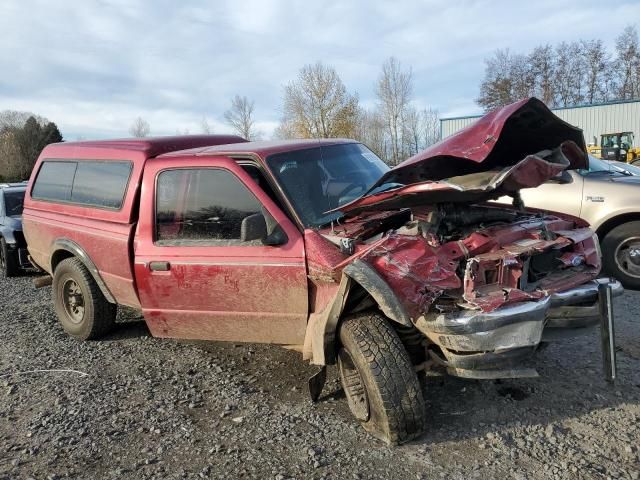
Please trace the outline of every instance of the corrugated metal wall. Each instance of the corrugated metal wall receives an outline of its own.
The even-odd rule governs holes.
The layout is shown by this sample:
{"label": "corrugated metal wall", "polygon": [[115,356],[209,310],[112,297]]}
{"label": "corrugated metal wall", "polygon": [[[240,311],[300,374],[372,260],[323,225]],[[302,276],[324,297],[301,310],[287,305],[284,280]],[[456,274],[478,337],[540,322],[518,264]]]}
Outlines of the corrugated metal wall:
{"label": "corrugated metal wall", "polygon": [[[554,113],[565,121],[583,129],[586,143],[592,142],[594,136],[599,140],[601,133],[608,133],[626,131],[632,131],[635,136],[635,144],[640,146],[640,101],[622,102],[570,108],[553,109]],[[478,116],[469,117],[447,118],[441,120],[441,128],[442,138],[447,137],[477,120]]]}

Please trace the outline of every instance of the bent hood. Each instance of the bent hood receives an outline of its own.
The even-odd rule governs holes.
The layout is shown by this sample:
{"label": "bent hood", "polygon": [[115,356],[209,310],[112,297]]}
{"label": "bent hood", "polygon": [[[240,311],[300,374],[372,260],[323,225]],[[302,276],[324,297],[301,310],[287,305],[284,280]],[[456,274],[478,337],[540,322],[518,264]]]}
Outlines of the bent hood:
{"label": "bent hood", "polygon": [[402,208],[420,204],[448,202],[477,202],[515,193],[519,189],[536,187],[566,169],[588,168],[587,154],[582,130],[565,122],[552,113],[542,101],[531,97],[489,113],[473,124],[412,157],[390,170],[377,181],[370,192],[385,184],[401,183],[405,186],[374,194],[367,194],[339,208],[343,213],[361,210]]}

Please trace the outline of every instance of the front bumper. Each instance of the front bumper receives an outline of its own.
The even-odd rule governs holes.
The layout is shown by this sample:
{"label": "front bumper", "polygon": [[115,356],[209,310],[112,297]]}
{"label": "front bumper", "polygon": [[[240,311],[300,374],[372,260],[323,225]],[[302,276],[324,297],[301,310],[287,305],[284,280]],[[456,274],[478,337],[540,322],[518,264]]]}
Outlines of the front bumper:
{"label": "front bumper", "polygon": [[537,376],[535,370],[525,365],[540,343],[568,338],[588,331],[599,322],[598,290],[599,284],[610,283],[613,297],[621,295],[624,290],[618,281],[605,278],[595,280],[576,288],[554,294],[536,302],[526,302],[501,308],[491,312],[484,312],[472,310],[423,316],[416,321],[416,327],[441,349],[442,355],[437,352],[432,352],[433,359],[445,366],[452,375],[473,378],[505,378]]}

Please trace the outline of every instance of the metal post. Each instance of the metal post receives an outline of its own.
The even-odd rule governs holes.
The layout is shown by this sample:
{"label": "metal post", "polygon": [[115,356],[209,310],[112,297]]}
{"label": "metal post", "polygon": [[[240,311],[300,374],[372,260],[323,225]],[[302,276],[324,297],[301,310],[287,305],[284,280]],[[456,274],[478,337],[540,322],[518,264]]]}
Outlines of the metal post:
{"label": "metal post", "polygon": [[614,322],[612,298],[612,289],[609,283],[599,285],[598,289],[599,303],[599,309],[601,325],[601,337],[603,361],[603,367],[606,381],[613,384],[616,378],[616,361],[615,338]]}

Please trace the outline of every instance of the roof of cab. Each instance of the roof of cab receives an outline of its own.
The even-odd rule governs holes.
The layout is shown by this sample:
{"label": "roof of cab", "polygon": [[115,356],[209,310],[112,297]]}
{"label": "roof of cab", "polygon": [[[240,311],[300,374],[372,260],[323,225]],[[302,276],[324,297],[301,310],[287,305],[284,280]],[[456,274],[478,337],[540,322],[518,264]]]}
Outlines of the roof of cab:
{"label": "roof of cab", "polygon": [[256,154],[264,158],[265,157],[272,154],[305,149],[323,146],[328,146],[341,144],[358,143],[357,141],[348,139],[333,138],[335,139],[309,139],[281,140],[263,141],[245,142],[240,145],[236,144],[223,144],[198,148],[194,148],[166,153],[162,157],[186,156],[195,155],[223,155],[234,154],[238,155],[249,154]]}
{"label": "roof of cab", "polygon": [[145,158],[152,158],[172,151],[190,149],[223,144],[233,144],[247,142],[244,138],[233,135],[185,135],[181,136],[172,136],[141,138],[127,138],[119,139],[65,142],[51,144],[46,147],[47,154],[72,154],[80,149],[110,149],[124,151],[141,152]]}

